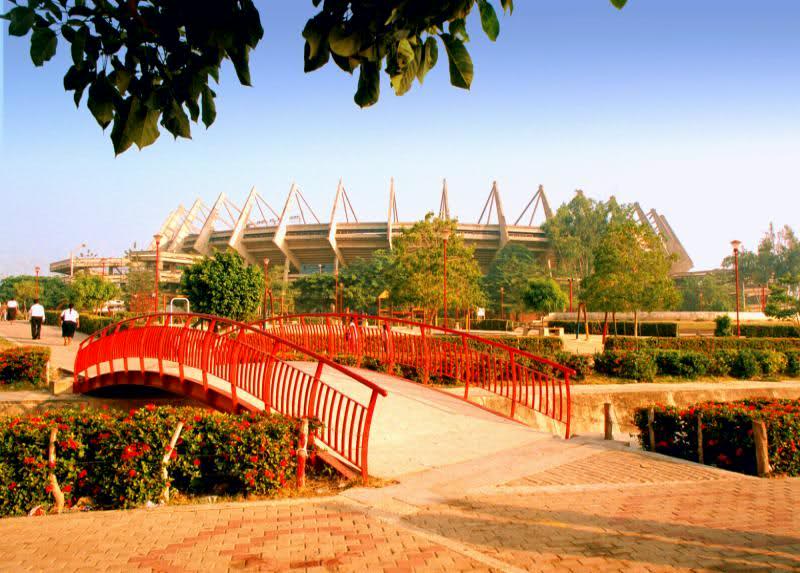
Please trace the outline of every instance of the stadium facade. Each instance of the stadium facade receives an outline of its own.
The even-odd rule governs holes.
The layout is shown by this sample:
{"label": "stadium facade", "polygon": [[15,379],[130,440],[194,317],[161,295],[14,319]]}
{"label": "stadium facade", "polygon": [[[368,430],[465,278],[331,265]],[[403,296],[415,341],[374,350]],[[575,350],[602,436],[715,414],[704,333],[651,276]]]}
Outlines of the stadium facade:
{"label": "stadium facade", "polygon": [[[292,185],[279,213],[253,188],[240,208],[222,192],[210,207],[198,198],[188,209],[181,204],[169,214],[159,230],[161,278],[165,282],[178,282],[183,269],[199,258],[221,250],[234,249],[252,264],[262,265],[266,258],[273,264],[287,262],[291,275],[331,271],[359,258],[369,258],[377,249],[391,250],[395,239],[415,223],[401,221],[398,216],[394,182],[390,183],[386,220],[373,222],[359,221],[344,185],[339,181],[329,219],[322,221],[312,209],[297,185]],[[478,262],[485,272],[499,250],[510,243],[523,245],[546,261],[554,259],[546,234],[536,220],[546,220],[554,215],[542,186],[535,191],[521,213],[512,221],[507,219],[498,187],[495,181],[476,223],[457,221],[457,231],[474,250]],[[91,257],[70,258],[50,263],[51,272],[65,274],[76,272],[102,273],[115,280],[124,281],[126,270],[136,263],[152,270],[156,265],[155,238],[146,250],[132,251],[125,257],[110,259]],[[635,202],[634,209],[637,219],[651,227],[660,238],[665,251],[675,256],[672,273],[685,273],[693,267],[691,259],[664,216],[652,209],[646,212]],[[440,218],[451,218],[446,180],[442,189],[438,212]]]}

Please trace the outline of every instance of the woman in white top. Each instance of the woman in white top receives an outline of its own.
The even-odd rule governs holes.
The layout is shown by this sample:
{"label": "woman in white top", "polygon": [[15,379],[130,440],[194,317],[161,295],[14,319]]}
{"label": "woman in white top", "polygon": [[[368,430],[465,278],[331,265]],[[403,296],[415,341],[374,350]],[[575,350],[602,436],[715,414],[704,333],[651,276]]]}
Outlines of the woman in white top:
{"label": "woman in white top", "polygon": [[74,308],[73,303],[69,303],[68,308],[63,311],[60,316],[63,341],[64,346],[71,344],[76,329],[79,325],[79,314]]}
{"label": "woman in white top", "polygon": [[12,297],[7,303],[7,317],[10,322],[16,320],[16,316],[18,311],[18,305],[17,301]]}

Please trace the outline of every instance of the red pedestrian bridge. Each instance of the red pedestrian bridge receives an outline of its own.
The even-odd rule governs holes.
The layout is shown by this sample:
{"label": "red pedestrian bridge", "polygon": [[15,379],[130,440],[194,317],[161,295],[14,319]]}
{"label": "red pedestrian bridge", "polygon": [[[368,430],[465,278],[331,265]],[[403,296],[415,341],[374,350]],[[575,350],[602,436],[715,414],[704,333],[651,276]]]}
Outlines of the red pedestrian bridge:
{"label": "red pedestrian bridge", "polygon": [[[276,317],[250,325],[210,315],[158,313],[124,320],[92,334],[80,344],[75,363],[75,391],[82,393],[106,386],[131,384],[156,387],[196,399],[222,411],[271,410],[296,418],[312,417],[323,423],[313,436],[343,462],[367,478],[370,428],[378,396],[387,396],[386,391],[349,366],[369,367],[426,383],[436,382],[463,384],[463,400],[470,400],[470,390],[476,388],[507,399],[510,411],[502,413],[513,418],[519,405],[533,410],[563,424],[565,438],[570,436],[570,378],[575,371],[544,358],[467,332],[393,318],[336,314],[312,314]],[[335,375],[336,382],[322,380],[326,370]]]}

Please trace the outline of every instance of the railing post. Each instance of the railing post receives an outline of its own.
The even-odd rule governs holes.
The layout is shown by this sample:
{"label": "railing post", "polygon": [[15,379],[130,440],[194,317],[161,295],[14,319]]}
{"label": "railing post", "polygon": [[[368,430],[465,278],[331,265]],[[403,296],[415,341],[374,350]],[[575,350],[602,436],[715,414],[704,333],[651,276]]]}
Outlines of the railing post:
{"label": "railing post", "polygon": [[384,333],[386,333],[387,357],[387,361],[388,371],[391,375],[395,370],[394,343],[393,345],[393,332],[391,328],[391,325],[388,320],[385,323]]}
{"label": "railing post", "polygon": [[430,354],[424,325],[420,327],[422,344],[423,358],[423,368],[422,377],[423,383],[427,385],[429,383],[430,375]]}
{"label": "railing post", "polygon": [[208,372],[210,365],[210,347],[215,334],[216,319],[212,319],[208,327],[207,332],[204,338],[201,356],[201,367],[203,382],[203,386],[204,392],[208,393]]}
{"label": "railing post", "polygon": [[469,347],[467,341],[467,337],[462,336],[462,353],[464,364],[464,368],[463,370],[465,375],[464,384],[464,399],[468,401],[471,377],[471,364]]}
{"label": "railing post", "polygon": [[305,488],[306,478],[305,472],[308,455],[307,449],[308,443],[309,421],[307,417],[303,417],[301,421],[300,436],[299,434],[297,453],[297,488],[300,489]]}
{"label": "railing post", "polygon": [[367,412],[362,439],[360,461],[361,461],[362,477],[364,484],[368,484],[368,462],[369,440],[372,419],[377,399],[377,393],[373,388]]}
{"label": "railing post", "polygon": [[178,352],[178,356],[179,378],[181,383],[183,383],[185,379],[184,364],[186,347],[185,338],[185,334],[187,330],[189,323],[188,316],[179,335]]}
{"label": "railing post", "polygon": [[310,348],[309,340],[309,336],[307,327],[304,316],[300,318],[301,334],[303,342],[303,346],[306,348]]}
{"label": "railing post", "polygon": [[[107,353],[108,354],[108,358],[110,373],[115,376],[114,361],[114,357],[113,353],[110,349]],[[120,325],[121,324],[117,323],[114,328],[113,335],[111,336],[115,336],[119,331]]]}
{"label": "railing post", "polygon": [[273,371],[278,349],[281,345],[277,340],[273,339],[271,348],[268,355],[262,387],[262,400],[265,406],[265,411],[269,412],[272,406],[271,399],[271,384]]}
{"label": "railing post", "polygon": [[165,320],[165,324],[159,326],[159,335],[157,347],[157,356],[158,362],[159,374],[162,378],[164,376],[163,361],[163,344],[164,336],[168,327]]}
{"label": "railing post", "polygon": [[239,337],[244,333],[244,327],[240,327],[235,339],[233,339],[235,346],[230,359],[229,380],[231,391],[232,410],[234,413],[237,411],[238,405],[237,389],[239,373],[239,358],[242,346]]}
{"label": "railing post", "polygon": [[327,350],[329,358],[333,358],[334,354],[334,338],[332,324],[329,316],[325,316],[325,322],[327,337]]}
{"label": "railing post", "polygon": [[148,335],[150,327],[152,316],[148,316],[146,319],[145,324],[142,330],[142,334],[140,338],[139,351],[140,370],[143,374],[145,371],[144,357],[145,351],[145,341]]}
{"label": "railing post", "polygon": [[571,435],[571,402],[570,379],[570,375],[568,371],[564,371],[564,377],[566,389],[567,410],[566,421],[566,430],[565,439],[569,439]]}
{"label": "railing post", "polygon": [[316,418],[318,389],[322,373],[324,367],[324,363],[320,361],[317,366],[309,395],[306,411],[306,418]]}
{"label": "railing post", "polygon": [[512,376],[512,398],[510,418],[515,418],[516,406],[518,397],[517,378],[517,372],[515,356],[515,352],[510,352],[510,364]]}

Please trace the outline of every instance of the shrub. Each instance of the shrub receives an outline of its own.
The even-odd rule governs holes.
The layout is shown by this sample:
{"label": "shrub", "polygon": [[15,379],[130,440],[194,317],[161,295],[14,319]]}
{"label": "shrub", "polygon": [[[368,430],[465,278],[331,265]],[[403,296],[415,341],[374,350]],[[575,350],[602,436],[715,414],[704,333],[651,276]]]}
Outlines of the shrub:
{"label": "shrub", "polygon": [[638,351],[620,352],[606,351],[600,354],[595,355],[594,360],[595,371],[609,375],[627,379],[648,382],[653,380],[657,372],[656,362],[652,353],[645,351]]}
{"label": "shrub", "polygon": [[576,354],[563,351],[556,353],[555,360],[559,363],[573,369],[576,373],[573,378],[576,380],[582,380],[592,373],[593,367],[593,360],[592,356],[583,354]]}
{"label": "shrub", "polygon": [[677,338],[665,337],[652,337],[640,338],[625,336],[615,336],[606,338],[605,349],[618,351],[647,349],[678,350],[692,350],[710,354],[718,350],[729,349],[773,350],[781,352],[792,351],[800,351],[800,339],[784,338],[757,338],[751,339],[732,337],[681,337]]}
{"label": "shrub", "polygon": [[[77,331],[87,334],[91,334],[105,327],[125,319],[132,315],[129,313],[120,313],[108,316],[104,316],[80,313],[80,326]],[[61,312],[56,310],[48,310],[46,313],[45,323],[54,326],[58,326]]]}
{"label": "shrub", "polygon": [[767,377],[776,377],[786,370],[788,362],[787,357],[782,353],[769,350],[760,350],[754,352],[758,361],[761,373]]}
{"label": "shrub", "polygon": [[785,353],[786,358],[787,362],[785,373],[792,376],[796,376],[800,375],[800,352],[796,351],[790,351]]}
{"label": "shrub", "polygon": [[755,352],[749,349],[744,349],[737,352],[732,362],[730,372],[733,377],[743,379],[750,379],[755,377],[761,373],[761,369],[759,360]]}
{"label": "shrub", "polygon": [[711,361],[709,357],[703,353],[691,351],[667,350],[655,351],[655,359],[659,374],[675,376],[692,379],[703,376],[708,372]]}
{"label": "shrub", "polygon": [[493,318],[494,319],[488,319],[471,321],[470,328],[474,330],[479,330],[510,331],[513,329],[513,322],[509,320]]}
{"label": "shrub", "polygon": [[[656,406],[653,427],[655,438],[655,451],[693,461],[698,461],[698,418],[702,419],[704,461],[708,464],[734,471],[751,474],[756,474],[755,451],[752,428],[753,421],[763,421],[767,427],[769,459],[774,472],[791,476],[800,476],[800,400],[759,399],[724,403],[718,402],[708,402],[681,409],[670,406]],[[647,420],[647,408],[641,408],[634,413],[634,423],[639,429],[639,439],[644,449],[650,450],[649,434]]]}
{"label": "shrub", "polygon": [[36,386],[44,386],[47,382],[47,364],[51,357],[50,348],[24,346],[9,348],[0,352],[0,384],[19,383],[24,383]]}
{"label": "shrub", "polygon": [[800,326],[792,324],[742,324],[740,330],[742,336],[754,338],[760,337],[777,338],[795,338],[800,337]]}
{"label": "shrub", "polygon": [[[651,336],[674,337],[678,337],[678,324],[674,322],[639,322],[639,336]],[[565,334],[585,333],[585,326],[582,321],[578,324],[574,321],[555,320],[548,323],[551,328],[564,328]],[[609,321],[608,326],[608,333],[611,335],[624,335],[633,336],[635,323],[632,321],[616,321],[616,328],[613,322]],[[599,335],[603,333],[604,321],[589,321],[589,333]]]}
{"label": "shrub", "polygon": [[719,350],[712,353],[710,359],[710,363],[708,373],[715,376],[725,377],[730,375],[734,363],[739,352],[735,350]]}
{"label": "shrub", "polygon": [[715,318],[715,327],[714,336],[721,337],[732,336],[732,322],[730,316],[726,315],[720,315]]}
{"label": "shrub", "polygon": [[53,470],[69,506],[82,497],[90,497],[94,505],[106,508],[126,508],[157,500],[168,483],[161,475],[161,461],[171,435],[180,420],[185,424],[168,469],[169,479],[174,488],[187,493],[268,494],[283,488],[293,477],[296,469],[295,450],[299,434],[297,422],[276,414],[224,414],[193,408],[157,407],[150,405],[129,413],[88,409],[48,411],[40,415],[0,418],[0,515],[24,514],[36,505],[49,506],[52,501],[48,486],[47,450],[51,428],[58,427],[57,462]]}

